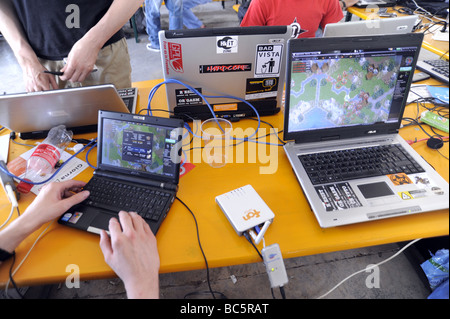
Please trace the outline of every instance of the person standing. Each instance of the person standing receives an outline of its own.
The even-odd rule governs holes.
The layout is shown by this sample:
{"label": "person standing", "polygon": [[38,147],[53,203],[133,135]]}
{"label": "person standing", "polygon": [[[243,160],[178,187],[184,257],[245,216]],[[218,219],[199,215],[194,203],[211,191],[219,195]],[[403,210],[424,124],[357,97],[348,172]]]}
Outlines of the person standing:
{"label": "person standing", "polygon": [[338,0],[317,0],[313,1],[307,0],[252,0],[246,13],[240,25],[244,27],[247,26],[265,26],[288,25],[292,25],[294,30],[293,37],[297,38],[302,37],[314,37],[319,28],[324,29],[326,24],[339,22],[343,17],[343,13],[340,4]]}
{"label": "person standing", "polygon": [[[127,45],[122,28],[143,2],[143,0],[41,0],[37,1],[17,0],[0,0],[0,30],[9,44],[23,71],[25,86],[27,91],[40,91],[81,85],[92,85],[104,83],[112,83],[118,88],[131,87],[131,66]],[[46,73],[44,71],[59,72],[60,76]],[[93,72],[95,66],[97,71]]]}
{"label": "person standing", "polygon": [[191,9],[199,5],[205,4],[210,2],[213,0],[183,0],[183,23],[186,28],[190,29],[203,28],[205,27],[202,21],[193,13]]}
{"label": "person standing", "polygon": [[[160,11],[161,5],[163,0],[145,0],[146,28],[147,33],[149,36],[149,42],[151,42],[147,44],[147,49],[151,51],[160,51],[160,48],[158,34],[161,29]],[[165,4],[169,12],[169,29],[174,30],[183,28],[183,0],[164,0]]]}

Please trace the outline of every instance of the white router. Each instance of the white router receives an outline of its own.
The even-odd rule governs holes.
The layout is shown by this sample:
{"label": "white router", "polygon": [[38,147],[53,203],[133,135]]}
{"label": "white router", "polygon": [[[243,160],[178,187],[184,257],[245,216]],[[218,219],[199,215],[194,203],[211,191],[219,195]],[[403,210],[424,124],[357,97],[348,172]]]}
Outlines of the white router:
{"label": "white router", "polygon": [[254,241],[258,245],[274,218],[274,214],[271,210],[251,185],[247,185],[218,196],[215,199],[217,203],[239,236],[240,236],[245,232],[250,230],[259,229],[259,231]]}

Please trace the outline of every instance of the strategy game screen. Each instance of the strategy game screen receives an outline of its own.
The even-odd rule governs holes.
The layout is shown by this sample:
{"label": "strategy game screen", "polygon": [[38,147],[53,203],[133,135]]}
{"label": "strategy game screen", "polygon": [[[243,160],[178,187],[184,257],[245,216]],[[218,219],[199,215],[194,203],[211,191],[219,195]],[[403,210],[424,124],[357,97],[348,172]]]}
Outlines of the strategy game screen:
{"label": "strategy game screen", "polygon": [[171,150],[177,141],[177,135],[175,130],[134,122],[123,121],[108,119],[104,119],[103,125],[102,146],[102,164],[161,175],[173,176],[176,165],[172,161],[170,157]]}
{"label": "strategy game screen", "polygon": [[311,52],[293,53],[291,72],[289,103],[289,124],[288,128],[290,132],[374,123],[379,122],[397,121],[400,107],[398,103],[402,101],[402,91],[406,85],[407,79],[412,72],[413,52],[405,48],[392,48],[385,51],[365,52],[358,50],[351,52],[335,52],[331,53]]}

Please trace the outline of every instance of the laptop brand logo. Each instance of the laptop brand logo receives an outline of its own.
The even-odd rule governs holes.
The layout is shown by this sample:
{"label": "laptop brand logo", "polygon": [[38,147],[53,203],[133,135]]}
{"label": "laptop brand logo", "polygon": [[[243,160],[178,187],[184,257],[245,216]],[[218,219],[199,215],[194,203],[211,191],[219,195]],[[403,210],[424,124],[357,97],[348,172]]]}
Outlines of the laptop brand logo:
{"label": "laptop brand logo", "polygon": [[181,45],[177,43],[165,42],[164,43],[164,49],[165,63],[166,73],[169,74],[169,68],[174,71],[178,73],[184,73],[182,54],[182,49]]}

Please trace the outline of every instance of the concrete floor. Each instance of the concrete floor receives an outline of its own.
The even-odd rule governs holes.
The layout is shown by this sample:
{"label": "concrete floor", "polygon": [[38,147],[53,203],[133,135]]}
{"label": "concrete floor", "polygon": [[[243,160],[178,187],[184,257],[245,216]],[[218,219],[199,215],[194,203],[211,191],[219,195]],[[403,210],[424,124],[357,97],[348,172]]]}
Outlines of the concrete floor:
{"label": "concrete floor", "polygon": [[[400,249],[398,244],[384,245],[296,258],[285,260],[289,283],[285,286],[286,298],[315,298],[323,294],[349,275],[387,258],[396,253]],[[365,299],[422,299],[427,297],[430,291],[423,281],[420,272],[416,272],[417,262],[411,263],[403,253],[380,267],[379,287],[368,288],[366,282],[370,283],[371,273],[363,272],[350,279],[332,293],[326,298]],[[223,293],[227,298],[257,299],[272,297],[268,278],[262,263],[252,264],[211,269],[210,274],[212,290]],[[105,298],[109,299],[126,298],[125,290],[119,278],[102,280],[83,281],[79,288],[68,289],[64,284],[23,288],[29,298],[83,298],[96,299]],[[204,292],[208,290],[205,270],[160,274],[160,298],[184,298],[186,294],[193,292]],[[138,81],[162,78],[160,55],[146,50],[147,37],[141,34],[139,44],[132,38],[128,39],[133,71],[131,80]],[[5,41],[0,38],[0,93],[24,92],[20,68]],[[194,11],[208,27],[229,26],[238,26],[237,16],[230,6],[234,2],[227,1],[226,10],[222,9],[220,2],[211,3],[197,7]],[[162,27],[167,28],[167,10],[163,6]],[[200,293],[190,298],[211,298],[209,294]],[[276,289],[275,297],[280,299],[280,292]],[[407,250],[414,250],[413,246]]]}

